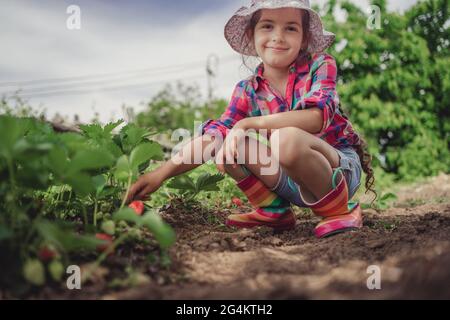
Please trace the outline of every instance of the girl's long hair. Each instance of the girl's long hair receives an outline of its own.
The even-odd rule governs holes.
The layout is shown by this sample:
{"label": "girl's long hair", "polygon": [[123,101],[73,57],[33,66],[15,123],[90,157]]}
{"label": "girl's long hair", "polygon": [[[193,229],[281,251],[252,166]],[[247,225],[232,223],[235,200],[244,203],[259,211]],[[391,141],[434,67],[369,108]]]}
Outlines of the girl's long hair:
{"label": "girl's long hair", "polygon": [[[372,156],[369,152],[366,140],[358,133],[360,144],[352,146],[355,150],[359,157],[362,168],[366,175],[366,179],[365,184],[366,192],[371,191],[375,196],[371,203],[372,206],[374,202],[378,197],[377,193],[373,188],[375,182],[374,171],[371,164],[372,162]],[[262,14],[261,10],[257,10],[253,15],[247,24],[241,42],[244,48],[249,48],[250,46],[254,47],[254,31],[256,26],[260,19]],[[308,45],[310,38],[310,32],[303,32],[303,39],[301,49],[297,59],[298,64],[304,63],[311,57],[307,52]],[[305,10],[301,10],[302,16],[302,30],[309,30],[310,20],[309,13]],[[248,65],[248,57],[242,54],[242,59],[243,63],[248,69],[252,70]],[[347,113],[344,111],[341,105],[338,105],[342,115],[348,119]]]}

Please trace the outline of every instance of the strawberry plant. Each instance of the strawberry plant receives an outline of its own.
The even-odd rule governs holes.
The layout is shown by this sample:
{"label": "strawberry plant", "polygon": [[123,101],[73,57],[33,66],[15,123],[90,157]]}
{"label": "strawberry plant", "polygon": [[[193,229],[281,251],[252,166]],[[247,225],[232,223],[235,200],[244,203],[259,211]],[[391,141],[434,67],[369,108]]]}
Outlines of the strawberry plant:
{"label": "strawberry plant", "polygon": [[220,174],[214,174],[214,175],[205,172],[200,175],[195,181],[187,174],[182,175],[175,177],[171,179],[167,186],[171,188],[179,190],[184,201],[188,202],[193,199],[201,192],[216,191],[220,190],[217,183],[225,178]]}
{"label": "strawberry plant", "polygon": [[389,208],[389,203],[393,201],[397,200],[398,197],[393,193],[391,192],[386,192],[388,193],[383,193],[381,197],[375,201],[374,205],[372,207],[370,204],[366,204],[364,203],[361,205],[362,209],[367,209],[372,208],[378,211],[381,210],[385,210]]}
{"label": "strawberry plant", "polygon": [[[51,278],[55,281],[61,279],[63,267],[77,254],[84,252],[95,254],[96,250],[103,247],[97,260],[98,264],[129,236],[127,231],[119,235],[116,223],[133,223],[138,228],[144,228],[151,232],[163,248],[170,246],[175,238],[172,229],[162,221],[156,213],[149,213],[139,216],[131,209],[125,207],[125,200],[131,185],[146,168],[151,160],[163,160],[163,153],[160,145],[148,139],[153,134],[132,124],[125,125],[116,135],[112,131],[123,124],[123,120],[103,126],[96,124],[81,126],[82,134],[68,133],[56,134],[49,125],[32,118],[19,118],[8,115],[0,115],[0,211],[0,251],[5,272],[0,273],[0,287],[12,288],[23,280],[34,286],[42,285]],[[144,210],[143,205],[134,208],[142,214]],[[130,220],[129,212],[138,220]],[[19,291],[28,290],[26,284]],[[97,236],[103,232],[105,236]]]}

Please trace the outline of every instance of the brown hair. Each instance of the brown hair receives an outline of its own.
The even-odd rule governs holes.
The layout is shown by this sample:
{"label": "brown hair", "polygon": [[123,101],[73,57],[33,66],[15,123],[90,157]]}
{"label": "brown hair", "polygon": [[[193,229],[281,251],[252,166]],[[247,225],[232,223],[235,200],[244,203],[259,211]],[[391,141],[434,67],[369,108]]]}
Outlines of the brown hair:
{"label": "brown hair", "polygon": [[[366,140],[358,133],[359,138],[360,140],[358,145],[353,146],[359,157],[362,168],[366,175],[366,179],[365,184],[366,192],[371,191],[375,196],[371,203],[372,206],[374,202],[378,198],[377,192],[372,188],[375,183],[374,171],[371,164],[372,162],[372,156],[369,152]],[[254,44],[254,30],[262,15],[262,11],[258,9],[247,23],[241,42],[245,49]],[[307,52],[308,44],[310,39],[310,35],[309,31],[310,27],[310,17],[308,11],[304,10],[301,10],[302,14],[302,30],[308,30],[308,32],[303,32],[303,42],[297,60],[301,63],[303,59],[308,59],[309,55]],[[242,55],[243,64],[251,71],[254,71],[247,65],[246,56]],[[340,104],[339,109],[344,117],[349,118]]]}
{"label": "brown hair", "polygon": [[[366,179],[365,184],[366,192],[371,191],[376,197],[370,202],[372,207],[373,203],[378,197],[377,192],[373,188],[374,183],[375,185],[375,180],[374,171],[371,164],[372,162],[372,156],[368,150],[368,145],[366,141],[360,133],[358,133],[359,140],[360,140],[359,144],[352,146],[355,150],[359,157],[361,165],[363,170],[366,174]],[[344,110],[340,104],[339,109],[341,113],[345,118],[349,119],[349,118]]]}

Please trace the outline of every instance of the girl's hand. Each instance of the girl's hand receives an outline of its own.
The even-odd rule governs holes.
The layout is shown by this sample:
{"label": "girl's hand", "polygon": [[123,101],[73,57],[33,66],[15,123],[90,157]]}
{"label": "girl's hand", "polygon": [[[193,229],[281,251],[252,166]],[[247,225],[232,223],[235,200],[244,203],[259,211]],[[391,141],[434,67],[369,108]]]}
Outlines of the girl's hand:
{"label": "girl's hand", "polygon": [[[233,168],[237,168],[237,163],[236,159],[238,159],[239,155],[238,147],[240,143],[246,135],[245,130],[239,126],[235,126],[227,135],[225,140],[221,147],[216,156],[216,165],[219,170],[223,173],[225,173],[225,169],[224,164],[232,163]],[[217,163],[220,158],[222,163]]]}
{"label": "girl's hand", "polygon": [[129,194],[127,200],[127,204],[133,200],[149,200],[150,198],[148,195],[158,190],[161,186],[164,180],[156,171],[153,171],[143,175],[131,186]]}
{"label": "girl's hand", "polygon": [[[224,159],[225,159],[224,148],[224,144],[222,144],[222,146],[217,153],[215,157],[215,161],[217,169],[223,174],[225,174],[225,170],[224,163],[226,163]],[[219,161],[220,160],[222,161]]]}

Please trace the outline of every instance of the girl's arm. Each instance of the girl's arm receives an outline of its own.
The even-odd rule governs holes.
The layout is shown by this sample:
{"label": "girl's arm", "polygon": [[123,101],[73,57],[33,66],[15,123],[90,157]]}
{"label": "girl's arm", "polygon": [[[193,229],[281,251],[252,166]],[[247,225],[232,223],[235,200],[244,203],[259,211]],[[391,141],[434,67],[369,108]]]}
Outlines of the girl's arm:
{"label": "girl's arm", "polygon": [[320,132],[323,127],[323,112],[318,107],[305,110],[296,110],[274,114],[264,116],[247,118],[243,119],[236,124],[235,129],[239,128],[244,130],[251,129],[258,131],[262,129],[272,130],[287,127],[296,127],[304,130],[312,134],[316,134]]}
{"label": "girl's arm", "polygon": [[196,137],[184,145],[184,147],[177,154],[154,170],[141,176],[132,186],[129,192],[127,201],[129,202],[135,199],[147,199],[148,195],[158,190],[165,181],[173,177],[187,172],[200,166],[215,156],[215,151],[221,147],[221,140],[207,135],[201,135],[203,136]]}
{"label": "girl's arm", "polygon": [[[158,190],[164,181],[170,178],[194,169],[215,156],[215,151],[219,149],[222,145],[223,139],[214,139],[217,133],[218,137],[224,138],[234,126],[234,125],[247,116],[249,106],[245,91],[246,81],[241,81],[236,85],[230,102],[227,108],[220,118],[215,121],[210,120],[200,126],[201,136],[195,138],[185,145],[180,152],[162,165],[156,169],[140,177],[136,183],[131,188],[129,194],[128,201],[135,199],[146,199],[148,194]],[[205,156],[202,154],[198,155],[206,148],[212,148],[211,152],[204,152]],[[197,157],[195,157],[195,153],[197,153]]]}

